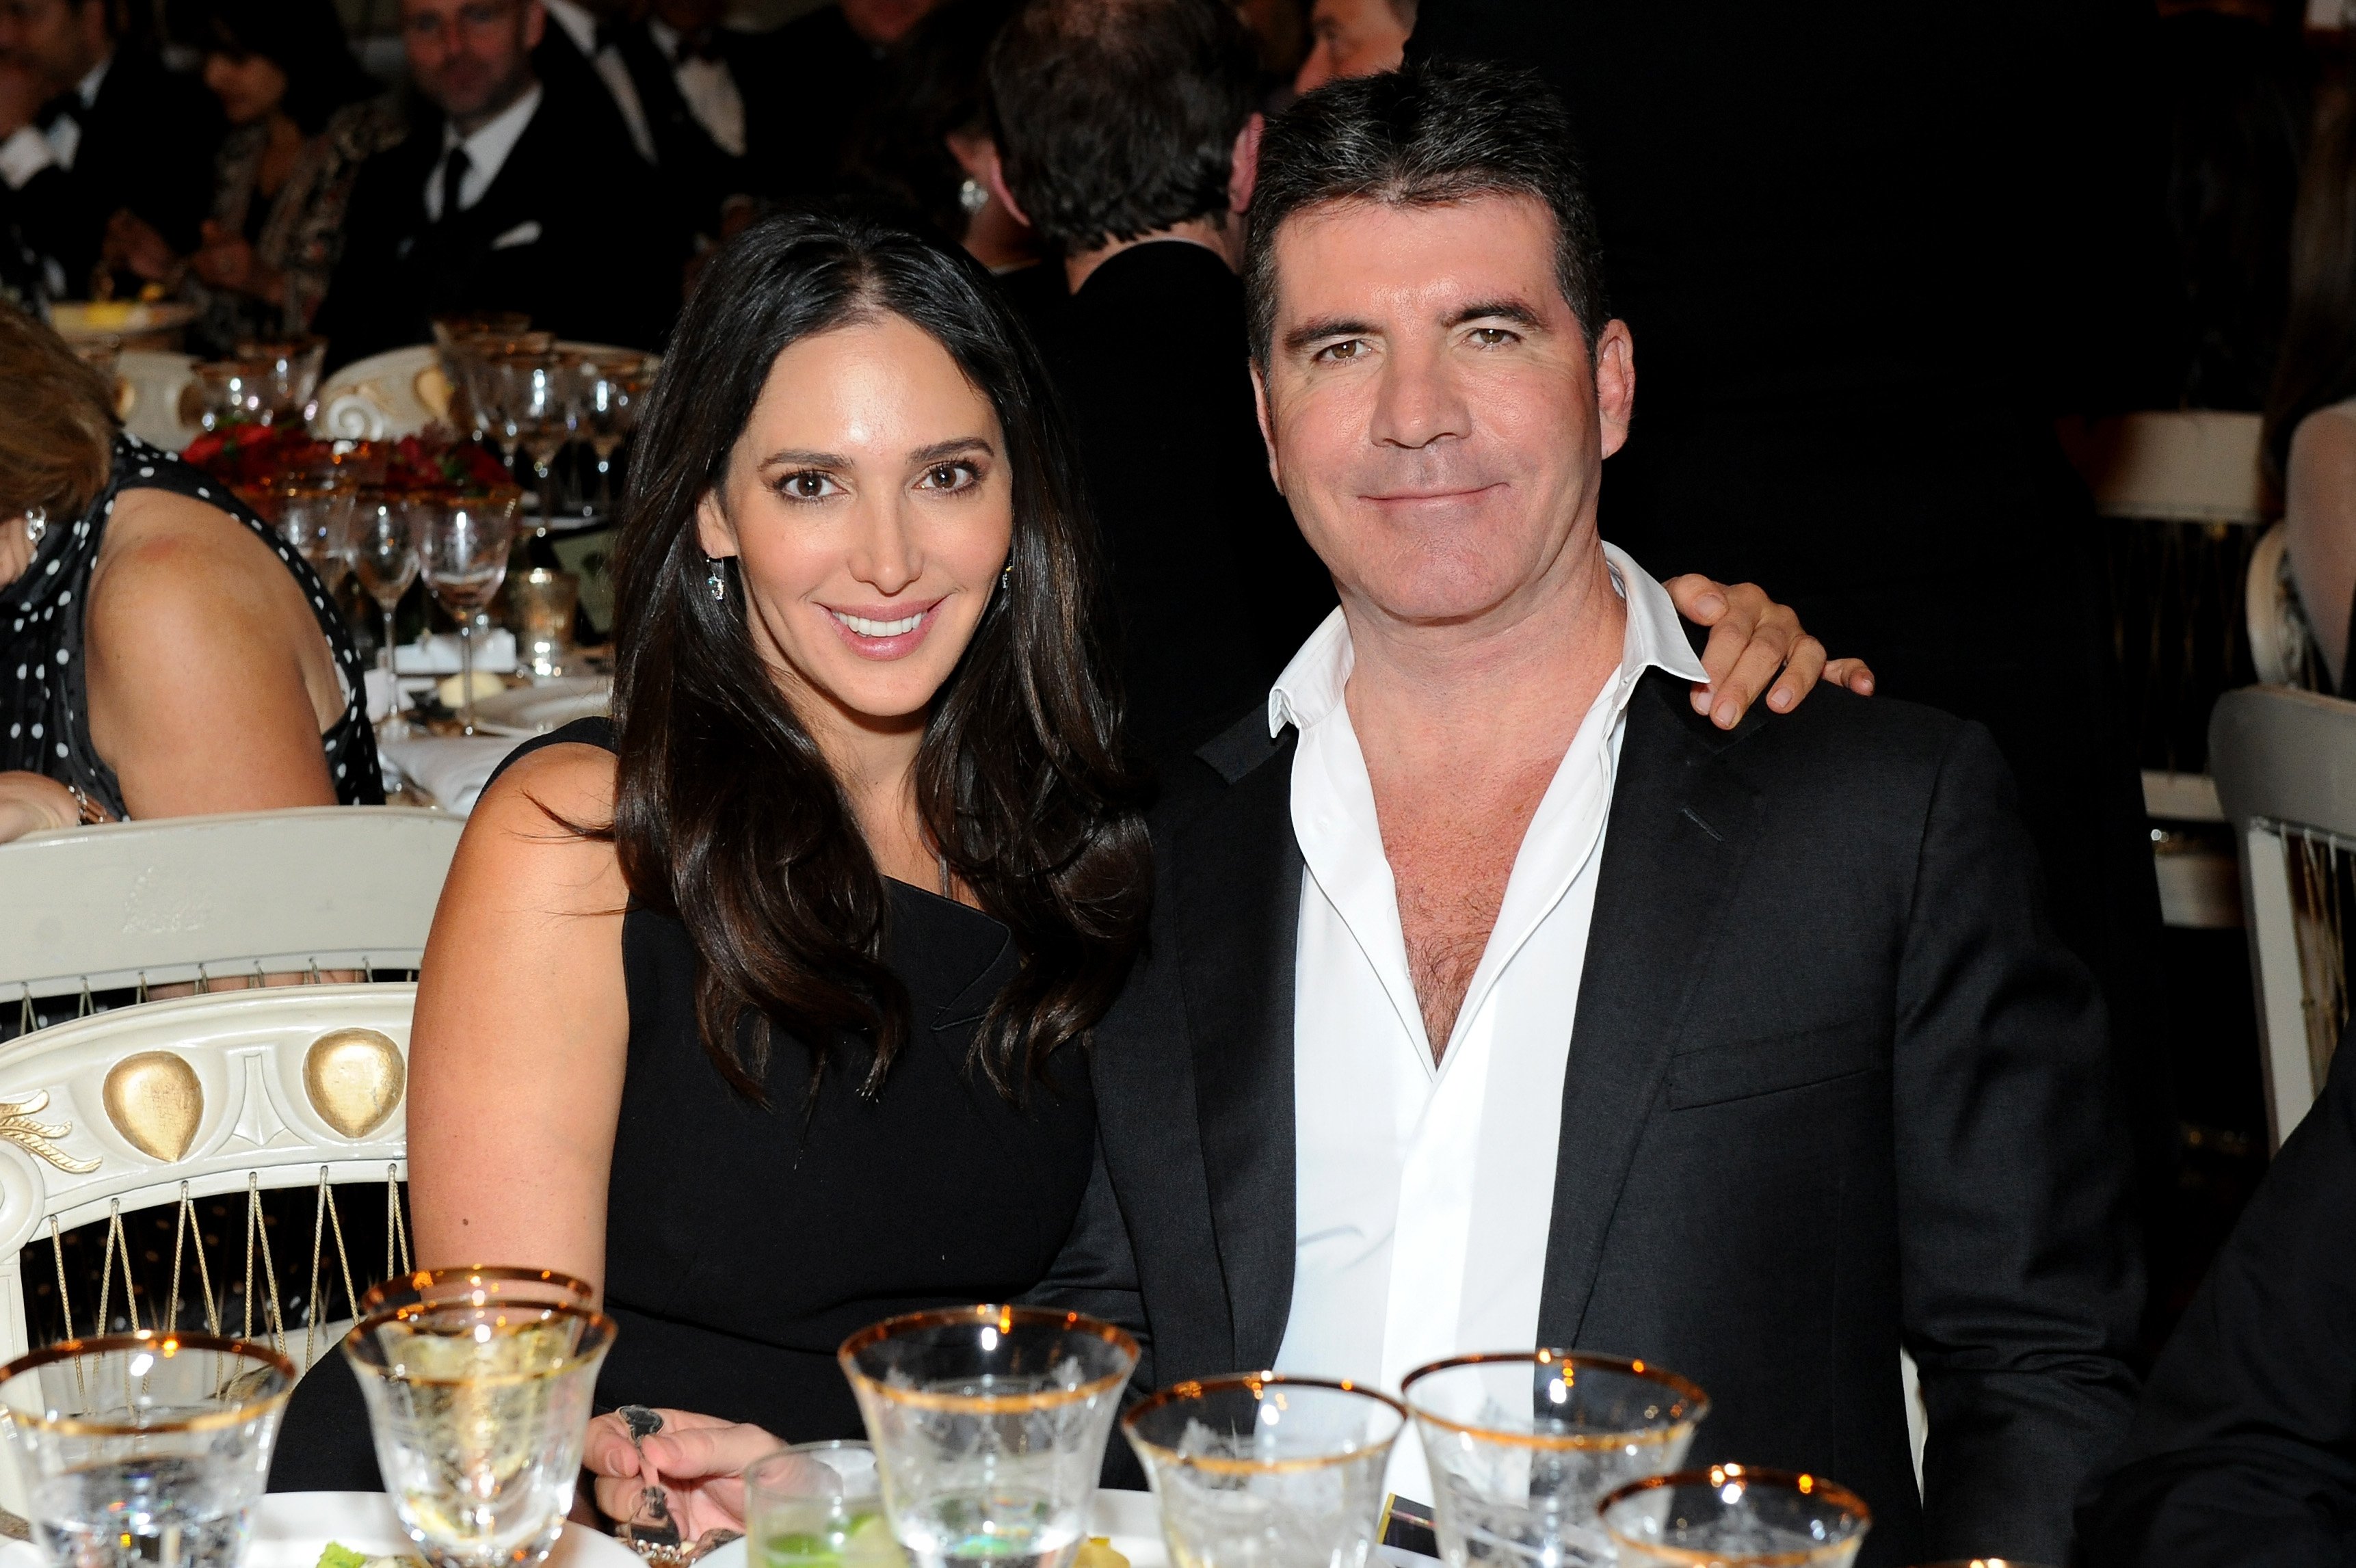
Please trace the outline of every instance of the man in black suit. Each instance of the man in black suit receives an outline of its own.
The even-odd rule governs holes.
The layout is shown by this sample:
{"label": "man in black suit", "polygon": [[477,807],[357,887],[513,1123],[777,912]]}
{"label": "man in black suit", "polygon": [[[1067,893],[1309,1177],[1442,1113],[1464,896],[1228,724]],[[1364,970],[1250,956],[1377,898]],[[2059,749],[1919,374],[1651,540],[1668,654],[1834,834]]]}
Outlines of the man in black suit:
{"label": "man in black suit", "polygon": [[2127,1460],[2082,1523],[2093,1568],[2340,1568],[2356,1562],[2356,1045],[2345,1035],[2333,1058],[2325,1091],[2284,1144],[2153,1371],[2127,1445]]}
{"label": "man in black suit", "polygon": [[1017,14],[993,42],[987,64],[999,161],[995,193],[1059,255],[1072,293],[1033,322],[1075,429],[1109,559],[1132,728],[1151,744],[1190,739],[1259,693],[1334,602],[1332,590],[1271,483],[1251,408],[1238,265],[1259,136],[1256,55],[1232,8],[1217,0],[1038,0]]}
{"label": "man in black suit", "polygon": [[[2126,1426],[2140,1279],[2129,1218],[2127,1147],[2104,1068],[2104,1014],[2089,974],[2052,936],[2003,763],[1984,730],[1922,708],[1834,693],[1719,730],[1687,698],[1698,673],[1662,587],[1596,533],[1601,461],[1626,439],[1635,390],[1632,336],[1603,307],[1593,224],[1559,102],[1525,72],[1449,65],[1328,86],[1269,127],[1246,267],[1260,414],[1280,485],[1343,603],[1252,710],[1165,777],[1148,952],[1093,1046],[1104,1167],[1050,1298],[1117,1315],[1147,1334],[1152,1382],[1260,1366],[1397,1385],[1416,1364],[1464,1351],[1547,1345],[1641,1357],[1696,1379],[1713,1399],[1692,1455],[1826,1474],[1861,1491],[1877,1516],[1864,1563],[1991,1554],[2067,1561],[2073,1505]],[[1900,1350],[1918,1363],[1930,1425],[1922,1494],[1910,1462]],[[1393,1487],[1429,1499],[1419,1445],[1394,1454]]]}
{"label": "man in black suit", "polygon": [[108,0],[0,0],[0,214],[13,220],[43,264],[49,292],[79,297],[89,289],[111,218],[126,208],[155,229],[178,253],[193,251],[213,197],[213,161],[224,127],[215,98],[193,79],[167,71],[153,56],[115,38]]}
{"label": "man in black suit", "polygon": [[407,139],[363,165],[348,208],[346,247],[314,327],[329,339],[333,365],[427,338],[434,315],[478,310],[519,310],[562,337],[658,347],[680,303],[681,250],[668,225],[646,219],[662,208],[651,172],[617,141],[581,94],[535,79],[530,52],[546,23],[539,0],[402,0],[402,26],[413,84],[432,107],[419,114]]}

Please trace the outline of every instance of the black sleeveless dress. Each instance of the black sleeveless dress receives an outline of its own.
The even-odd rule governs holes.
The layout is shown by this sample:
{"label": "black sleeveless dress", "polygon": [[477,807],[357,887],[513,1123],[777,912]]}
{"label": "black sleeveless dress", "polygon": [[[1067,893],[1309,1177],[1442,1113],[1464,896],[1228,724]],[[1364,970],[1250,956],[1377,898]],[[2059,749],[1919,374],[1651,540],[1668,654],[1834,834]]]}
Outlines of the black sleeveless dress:
{"label": "black sleeveless dress", "polygon": [[324,757],[339,804],[382,804],[384,795],[373,731],[366,716],[363,677],[353,639],[332,597],[307,563],[222,485],[162,450],[121,432],[114,437],[110,482],[80,519],[50,518],[41,544],[16,581],[0,587],[0,660],[12,673],[0,717],[0,770],[37,772],[76,786],[120,819],[128,816],[114,772],[98,755],[91,741],[84,657],[89,585],[117,498],[130,489],[164,489],[203,502],[234,517],[271,545],[305,597],[331,651],[346,709],[321,737]]}
{"label": "black sleeveless dress", "polygon": [[[630,1403],[672,1407],[760,1424],[787,1442],[864,1435],[855,1403],[833,1357],[842,1339],[893,1313],[1017,1297],[1042,1281],[1073,1226],[1092,1164],[1097,1119],[1084,1051],[1059,1050],[1018,1107],[999,1095],[969,1060],[978,1020],[1016,968],[1008,930],[991,916],[905,883],[890,881],[886,960],[910,993],[915,1029],[875,1099],[858,1096],[855,1072],[828,1072],[812,1103],[807,1047],[786,1040],[771,1051],[766,1109],[735,1093],[702,1051],[694,1019],[692,945],[678,920],[634,906],[624,916],[623,956],[629,1017],[627,1057],[608,1194],[605,1308],[619,1328],[599,1383],[598,1409]],[[359,1393],[338,1357],[299,1384],[276,1452],[272,1489],[373,1489],[378,1483]],[[612,746],[608,721],[590,719],[528,743],[504,764],[544,745],[573,741]]]}

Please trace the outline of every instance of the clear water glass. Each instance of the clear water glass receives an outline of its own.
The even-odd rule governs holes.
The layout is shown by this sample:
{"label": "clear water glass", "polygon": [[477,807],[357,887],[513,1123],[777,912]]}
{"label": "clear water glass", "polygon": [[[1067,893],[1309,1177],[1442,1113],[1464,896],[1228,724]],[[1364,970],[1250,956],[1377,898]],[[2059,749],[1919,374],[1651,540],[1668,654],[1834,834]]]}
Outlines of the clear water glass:
{"label": "clear water glass", "polygon": [[1870,1510],[1857,1494],[1822,1477],[1730,1464],[1647,1478],[1622,1488],[1604,1499],[1599,1514],[1622,1568],[1848,1568],[1870,1526]]}
{"label": "clear water glass", "polygon": [[1554,1568],[1613,1561],[1595,1511],[1602,1498],[1632,1480],[1676,1470],[1710,1405],[1703,1391],[1680,1376],[1647,1363],[1575,1352],[1543,1350],[1455,1358],[1419,1368],[1403,1381],[1401,1395],[1415,1419],[1437,1495],[1432,1499],[1442,1552],[1453,1568]]}
{"label": "clear water glass", "polygon": [[597,485],[594,511],[610,518],[613,511],[612,461],[619,448],[631,432],[651,390],[653,374],[649,360],[641,355],[620,358],[600,358],[582,366],[582,424],[595,459]]}
{"label": "clear water glass", "polygon": [[245,1553],[254,1508],[265,1488],[275,1435],[296,1375],[291,1361],[261,1346],[211,1336],[147,1332],[60,1343],[0,1367],[0,1422],[25,1491],[33,1531],[60,1568],[235,1568]]}
{"label": "clear water glass", "polygon": [[352,486],[337,484],[322,485],[298,480],[279,485],[274,497],[277,531],[307,562],[332,593],[351,564],[354,541],[352,530],[359,497]]}
{"label": "clear water glass", "polygon": [[880,1469],[880,1490],[894,1535],[923,1568],[986,1563],[1011,1568],[1067,1568],[1081,1542],[1119,1397],[1137,1361],[1137,1343],[1119,1328],[1076,1314],[991,1305],[906,1315],[874,1325],[846,1340],[837,1355],[858,1400]]}
{"label": "clear water glass", "polygon": [[793,1445],[756,1461],[744,1470],[745,1530],[752,1568],[904,1568],[906,1561],[884,1514],[877,1463],[871,1446],[863,1443],[834,1441]]}
{"label": "clear water glass", "polygon": [[1121,1423],[1161,1506],[1165,1537],[1175,1568],[1360,1568],[1376,1559],[1387,1459],[1407,1419],[1399,1402],[1355,1385],[1271,1374],[1239,1374],[1173,1385],[1137,1404]]}
{"label": "clear water glass", "polygon": [[356,1326],[342,1345],[364,1393],[381,1474],[403,1529],[434,1568],[524,1568],[545,1558],[561,1533],[572,1504],[597,1372],[616,1331],[611,1319],[582,1306],[509,1299],[506,1295],[463,1290],[428,1293],[370,1315]]}
{"label": "clear water glass", "polygon": [[461,652],[463,733],[475,734],[476,716],[473,674],[475,614],[492,601],[505,577],[514,537],[519,497],[510,491],[482,497],[456,497],[427,503],[419,545],[421,573],[434,597],[457,623]]}
{"label": "clear water glass", "polygon": [[325,338],[305,334],[283,338],[245,340],[236,344],[238,358],[266,368],[263,393],[271,421],[308,419],[322,371],[327,346]]}
{"label": "clear water glass", "polygon": [[498,411],[497,427],[511,458],[517,445],[530,458],[537,485],[539,532],[545,533],[554,515],[552,466],[555,456],[573,438],[581,421],[581,402],[578,395],[579,366],[570,357],[553,353],[501,354],[488,361]]}

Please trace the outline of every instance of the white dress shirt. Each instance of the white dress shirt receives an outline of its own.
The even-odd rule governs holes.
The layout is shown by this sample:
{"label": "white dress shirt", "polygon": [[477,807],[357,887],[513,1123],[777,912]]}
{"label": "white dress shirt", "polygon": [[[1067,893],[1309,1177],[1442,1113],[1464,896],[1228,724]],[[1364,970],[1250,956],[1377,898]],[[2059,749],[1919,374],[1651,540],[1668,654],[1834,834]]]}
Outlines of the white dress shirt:
{"label": "white dress shirt", "polygon": [[666,59],[672,61],[672,77],[691,114],[722,150],[733,157],[744,156],[746,145],[745,108],[741,91],[726,61],[696,58],[678,59],[681,34],[659,19],[648,20],[648,32]]}
{"label": "white dress shirt", "polygon": [[430,221],[439,222],[443,216],[443,174],[449,151],[463,145],[470,161],[457,194],[461,211],[473,208],[488,189],[530,123],[543,97],[543,90],[537,82],[512,104],[468,135],[461,137],[445,119],[442,153],[428,174],[424,194],[425,212]]}
{"label": "white dress shirt", "polygon": [[605,85],[626,123],[629,134],[640,156],[650,165],[657,162],[655,145],[638,91],[619,50],[609,44],[601,48],[597,39],[597,20],[594,15],[573,0],[542,0],[549,19],[561,26]]}
{"label": "white dress shirt", "polygon": [[[1391,1392],[1415,1366],[1457,1353],[1534,1348],[1553,1203],[1562,1092],[1626,707],[1642,675],[1655,666],[1690,681],[1706,678],[1665,591],[1620,549],[1605,545],[1611,573],[1627,608],[1622,660],[1585,716],[1526,831],[1491,934],[1438,1064],[1427,1040],[1365,764],[1343,695],[1354,664],[1347,625],[1337,609],[1287,667],[1269,697],[1270,734],[1291,723],[1301,731],[1291,773],[1290,816],[1303,857],[1295,987],[1296,1251],[1293,1295],[1278,1371],[1370,1381]],[[1409,1434],[1394,1449],[1388,1489],[1429,1502],[1432,1495],[1419,1443]]]}
{"label": "white dress shirt", "polygon": [[[43,169],[53,166],[71,171],[84,131],[80,122],[71,113],[60,115],[46,131],[34,124],[22,125],[0,144],[0,177],[12,189],[19,189]],[[112,62],[111,53],[82,77],[76,86],[76,95],[85,112],[93,107]]]}

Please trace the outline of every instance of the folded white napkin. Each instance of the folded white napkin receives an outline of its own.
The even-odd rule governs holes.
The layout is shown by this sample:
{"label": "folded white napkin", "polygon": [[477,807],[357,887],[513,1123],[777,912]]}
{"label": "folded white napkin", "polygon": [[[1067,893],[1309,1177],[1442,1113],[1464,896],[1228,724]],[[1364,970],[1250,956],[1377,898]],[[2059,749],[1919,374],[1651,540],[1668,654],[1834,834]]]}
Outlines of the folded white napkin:
{"label": "folded white napkin", "polygon": [[432,796],[444,809],[462,816],[469,813],[495,768],[524,741],[514,737],[428,736],[385,741],[381,750],[405,777]]}
{"label": "folded white napkin", "polygon": [[[455,633],[439,633],[419,641],[398,645],[395,649],[395,670],[402,675],[444,675],[457,673],[461,667],[459,640]],[[476,639],[474,667],[478,671],[509,672],[516,666],[516,643],[513,634],[505,628],[494,628]]]}

